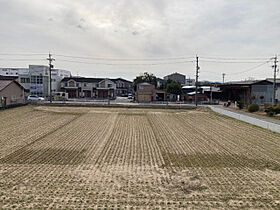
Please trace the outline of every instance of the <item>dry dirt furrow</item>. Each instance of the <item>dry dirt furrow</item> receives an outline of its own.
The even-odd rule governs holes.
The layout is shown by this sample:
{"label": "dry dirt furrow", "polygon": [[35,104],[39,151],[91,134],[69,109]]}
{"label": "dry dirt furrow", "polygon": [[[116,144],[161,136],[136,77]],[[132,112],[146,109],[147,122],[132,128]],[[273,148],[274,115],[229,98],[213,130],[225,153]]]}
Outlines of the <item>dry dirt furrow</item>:
{"label": "dry dirt furrow", "polygon": [[[0,131],[6,140],[0,140],[6,146],[2,151],[4,155],[0,162],[0,209],[123,209],[127,208],[138,209],[274,209],[280,208],[280,171],[275,167],[279,158],[279,135],[244,123],[214,114],[206,110],[186,111],[182,110],[122,109],[70,107],[37,107],[29,106],[0,112],[0,123],[4,122],[2,117],[13,116],[6,124],[0,124]],[[10,132],[18,128],[17,132],[14,137]]]}

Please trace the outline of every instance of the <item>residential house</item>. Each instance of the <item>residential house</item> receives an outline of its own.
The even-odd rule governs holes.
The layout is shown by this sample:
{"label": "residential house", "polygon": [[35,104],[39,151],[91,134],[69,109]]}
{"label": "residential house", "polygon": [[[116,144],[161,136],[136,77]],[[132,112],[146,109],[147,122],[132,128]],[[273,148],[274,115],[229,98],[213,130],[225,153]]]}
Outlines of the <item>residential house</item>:
{"label": "residential house", "polygon": [[133,82],[126,80],[122,78],[118,78],[116,79],[112,79],[110,80],[116,83],[116,96],[128,96],[128,94],[132,94],[133,92]]}
{"label": "residential house", "polygon": [[172,79],[171,80],[179,82],[181,85],[185,85],[186,80],[186,76],[182,74],[176,72],[174,73],[166,76],[165,75],[164,80]]}
{"label": "residential house", "polygon": [[161,89],[165,89],[165,88],[167,84],[167,80],[162,79],[160,78],[156,78],[157,80],[157,88]]}
{"label": "residential house", "polygon": [[68,93],[68,97],[71,98],[83,98],[102,99],[112,99],[116,98],[116,83],[110,79],[96,78],[74,77],[70,77],[68,78],[64,78],[61,82],[61,91]]}
{"label": "residential house", "polygon": [[0,107],[3,108],[19,105],[25,103],[25,91],[23,87],[16,81],[12,79],[2,79],[4,78],[0,79]]}
{"label": "residential house", "polygon": [[144,83],[137,84],[137,89],[135,97],[136,97],[136,101],[141,102],[145,102],[162,101],[166,101],[166,91],[162,90],[156,89],[154,85],[149,83],[144,82]]}

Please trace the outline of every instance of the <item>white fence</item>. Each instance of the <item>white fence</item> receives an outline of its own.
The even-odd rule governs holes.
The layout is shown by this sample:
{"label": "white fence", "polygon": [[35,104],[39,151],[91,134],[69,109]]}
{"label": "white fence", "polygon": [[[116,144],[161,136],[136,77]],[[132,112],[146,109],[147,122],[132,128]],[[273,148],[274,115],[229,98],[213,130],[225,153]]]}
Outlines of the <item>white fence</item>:
{"label": "white fence", "polygon": [[210,106],[210,107],[213,111],[236,119],[252,124],[263,128],[268,129],[275,132],[280,133],[280,124],[278,124],[271,122],[266,121],[245,115],[222,109],[222,108],[217,107],[213,106]]}

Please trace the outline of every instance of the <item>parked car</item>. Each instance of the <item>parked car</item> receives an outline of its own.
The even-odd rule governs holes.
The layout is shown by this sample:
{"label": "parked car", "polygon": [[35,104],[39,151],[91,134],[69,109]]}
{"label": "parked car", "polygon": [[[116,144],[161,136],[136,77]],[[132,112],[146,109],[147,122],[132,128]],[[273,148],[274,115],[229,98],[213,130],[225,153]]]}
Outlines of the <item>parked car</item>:
{"label": "parked car", "polygon": [[42,97],[41,97],[34,95],[29,95],[27,98],[28,101],[43,101],[46,100]]}
{"label": "parked car", "polygon": [[128,94],[125,93],[120,96],[124,97],[128,97]]}
{"label": "parked car", "polygon": [[128,99],[133,99],[133,95],[132,94],[128,94]]}

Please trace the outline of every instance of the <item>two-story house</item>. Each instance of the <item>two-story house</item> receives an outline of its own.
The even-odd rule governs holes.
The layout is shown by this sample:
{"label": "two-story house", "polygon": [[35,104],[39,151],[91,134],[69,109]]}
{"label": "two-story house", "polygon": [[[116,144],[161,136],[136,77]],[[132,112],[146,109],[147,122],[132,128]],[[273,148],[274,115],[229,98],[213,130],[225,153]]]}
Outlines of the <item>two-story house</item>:
{"label": "two-story house", "polygon": [[133,93],[133,82],[126,80],[122,78],[119,78],[115,79],[110,79],[116,83],[116,95],[119,96],[127,96],[129,94]]}
{"label": "two-story house", "polygon": [[157,89],[156,90],[155,85],[145,82],[143,83],[137,84],[137,89],[135,97],[136,97],[136,101],[141,102],[145,102],[162,101],[166,101],[166,91]]}
{"label": "two-story house", "polygon": [[102,99],[112,99],[116,98],[116,86],[115,82],[109,79],[99,78],[95,78],[73,77],[67,77],[69,78],[64,78],[61,82],[61,91],[68,93],[68,97],[71,98],[83,98]]}

